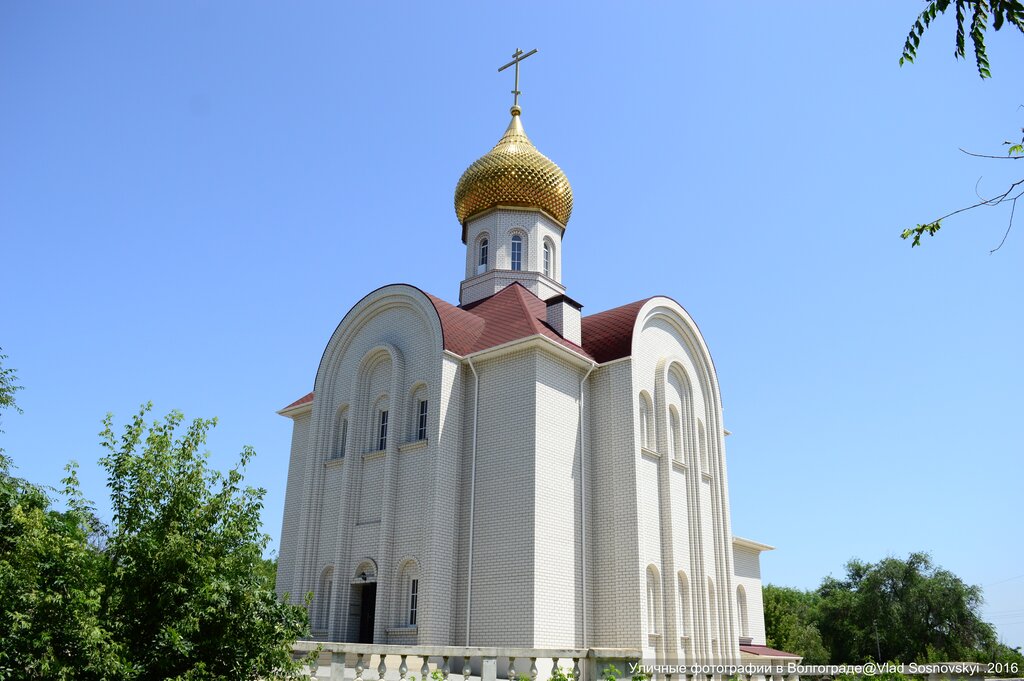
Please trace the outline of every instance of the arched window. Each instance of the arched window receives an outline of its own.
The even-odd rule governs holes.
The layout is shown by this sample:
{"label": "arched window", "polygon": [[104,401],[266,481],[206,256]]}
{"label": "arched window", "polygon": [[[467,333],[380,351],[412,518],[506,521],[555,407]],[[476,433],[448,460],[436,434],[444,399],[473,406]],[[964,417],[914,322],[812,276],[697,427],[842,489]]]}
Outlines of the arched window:
{"label": "arched window", "polygon": [[522,237],[518,235],[513,235],[511,242],[511,270],[516,271],[522,270]]}
{"label": "arched window", "polygon": [[657,569],[651,564],[647,569],[646,577],[647,597],[647,628],[649,634],[657,634],[661,631],[659,624],[661,619],[660,586],[660,582]]}
{"label": "arched window", "polygon": [[681,571],[678,574],[679,608],[679,632],[681,636],[689,636],[691,616],[690,593],[689,584],[685,572]]}
{"label": "arched window", "polygon": [[402,595],[399,626],[416,626],[421,617],[421,577],[419,573],[418,565],[415,560],[408,560],[402,566],[398,584]]}
{"label": "arched window", "polygon": [[750,637],[747,605],[747,601],[744,587],[740,584],[737,588],[736,598],[737,600],[737,609],[740,627],[740,636],[745,637]]}
{"label": "arched window", "polygon": [[381,410],[379,413],[379,425],[377,451],[384,451],[387,447],[388,420],[389,414],[388,410]]}
{"label": "arched window", "polygon": [[420,382],[413,390],[410,406],[410,412],[413,416],[410,420],[410,429],[409,440],[413,442],[427,439],[429,406],[426,386]]}
{"label": "arched window", "polygon": [[543,246],[543,274],[548,277],[552,277],[552,249],[549,241],[545,240]]}
{"label": "arched window", "polygon": [[377,399],[371,412],[373,420],[370,431],[371,439],[369,451],[382,451],[387,450],[389,430],[389,402],[387,394]]}
{"label": "arched window", "polygon": [[348,429],[348,409],[346,405],[339,409],[335,432],[334,446],[332,452],[332,458],[336,459],[343,458],[346,452]]}
{"label": "arched window", "polygon": [[418,605],[419,597],[419,578],[410,579],[409,600],[409,604],[408,611],[409,615],[408,620],[409,625],[414,626],[417,624]]}
{"label": "arched window", "polygon": [[477,275],[486,272],[488,264],[488,257],[489,243],[486,237],[480,241],[477,268]]}
{"label": "arched window", "polygon": [[679,413],[674,404],[669,409],[670,424],[669,433],[669,448],[675,460],[682,461],[681,429]]}
{"label": "arched window", "polygon": [[697,422],[698,438],[698,442],[702,472],[710,474],[711,472],[708,451],[707,440],[704,425],[702,420],[698,419]]}
{"label": "arched window", "polygon": [[654,440],[652,417],[653,410],[650,397],[645,390],[640,395],[640,401],[639,405],[640,413],[640,434],[641,446],[649,450],[654,450],[653,438]]}
{"label": "arched window", "polygon": [[323,570],[320,579],[317,594],[317,602],[316,611],[314,619],[316,629],[326,633],[329,629],[329,622],[333,583],[333,568],[329,566]]}

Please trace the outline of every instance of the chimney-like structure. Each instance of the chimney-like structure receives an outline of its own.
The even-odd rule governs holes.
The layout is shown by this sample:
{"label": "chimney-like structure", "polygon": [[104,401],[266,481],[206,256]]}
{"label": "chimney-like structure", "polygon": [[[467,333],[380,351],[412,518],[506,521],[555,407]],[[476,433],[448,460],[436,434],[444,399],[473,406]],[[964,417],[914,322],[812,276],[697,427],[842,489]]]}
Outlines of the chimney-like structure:
{"label": "chimney-like structure", "polygon": [[562,338],[582,346],[581,313],[582,305],[576,301],[563,294],[546,299],[547,309],[547,322]]}

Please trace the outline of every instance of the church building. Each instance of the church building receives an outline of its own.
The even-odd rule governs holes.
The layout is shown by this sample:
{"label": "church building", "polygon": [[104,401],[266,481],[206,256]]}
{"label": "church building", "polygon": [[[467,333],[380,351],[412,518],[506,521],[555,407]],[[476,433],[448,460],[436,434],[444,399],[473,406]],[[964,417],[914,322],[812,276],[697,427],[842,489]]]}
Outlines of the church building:
{"label": "church building", "polygon": [[524,131],[519,104],[497,145],[469,166],[455,187],[454,202],[466,258],[458,305],[406,283],[392,284],[370,292],[346,314],[328,341],[315,376],[314,390],[278,412],[294,421],[277,581],[278,591],[299,603],[311,591],[310,617],[315,637],[326,641],[412,645],[638,649],[649,659],[738,663],[766,649],[758,554],[772,547],[732,536],[721,398],[711,354],[691,316],[671,297],[657,295],[591,315],[567,292],[563,246],[573,207],[573,192],[563,170],[537,150]]}

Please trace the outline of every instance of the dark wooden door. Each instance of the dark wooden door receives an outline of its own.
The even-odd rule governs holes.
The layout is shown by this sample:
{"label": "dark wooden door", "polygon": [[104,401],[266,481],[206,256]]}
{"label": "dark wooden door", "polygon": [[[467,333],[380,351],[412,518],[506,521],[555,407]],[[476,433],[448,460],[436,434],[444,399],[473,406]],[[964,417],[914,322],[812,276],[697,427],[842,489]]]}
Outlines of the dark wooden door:
{"label": "dark wooden door", "polygon": [[359,638],[358,643],[373,643],[374,623],[375,617],[376,583],[367,583],[362,586],[360,615]]}

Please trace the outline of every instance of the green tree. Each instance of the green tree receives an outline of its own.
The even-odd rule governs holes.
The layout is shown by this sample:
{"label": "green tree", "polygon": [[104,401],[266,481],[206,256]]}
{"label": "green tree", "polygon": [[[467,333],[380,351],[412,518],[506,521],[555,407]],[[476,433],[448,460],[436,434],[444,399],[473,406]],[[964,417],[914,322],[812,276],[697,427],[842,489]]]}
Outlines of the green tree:
{"label": "green tree", "polygon": [[[103,559],[102,554],[88,543],[89,516],[73,506],[67,511],[52,510],[50,499],[44,490],[10,474],[9,458],[0,454],[0,632],[0,679],[86,679],[115,678],[121,669],[117,649],[99,618],[102,587],[99,580]],[[73,485],[74,472],[71,468],[68,484]]]}
{"label": "green tree", "polygon": [[[100,678],[105,674],[116,675],[120,669],[117,651],[99,620],[101,585],[98,578],[104,557],[88,540],[93,530],[99,526],[91,509],[77,493],[77,480],[74,467],[69,465],[64,494],[66,511],[55,511],[46,490],[13,475],[11,459],[0,450],[0,633],[0,679],[47,679]],[[7,409],[19,410],[14,397],[20,389],[15,370],[1,366],[6,355],[0,354],[0,412]]]}
{"label": "green tree", "polygon": [[820,598],[816,593],[766,584],[763,589],[763,603],[767,645],[774,648],[801,655],[807,664],[824,664],[829,662],[829,652],[823,644],[817,623]]}
{"label": "green tree", "polygon": [[952,660],[1015,663],[1024,669],[1024,659],[1019,648],[1015,649],[998,642],[993,628],[982,620],[979,613],[982,600],[981,588],[968,585],[951,573],[933,565],[926,553],[911,553],[906,560],[889,557],[873,565],[855,559],[847,562],[845,579],[827,577],[815,592],[766,585],[763,590],[765,626],[767,645],[802,655],[807,663],[849,664],[869,661],[931,662]]}
{"label": "green tree", "polygon": [[[901,65],[914,62],[921,39],[925,32],[938,17],[952,8],[956,17],[955,58],[966,58],[968,34],[969,34],[979,75],[982,79],[992,77],[985,42],[986,33],[990,25],[996,32],[1008,24],[1024,34],[1024,4],[1019,0],[929,0],[925,9],[918,17],[911,28],[906,40],[900,60]],[[942,221],[960,213],[984,206],[996,206],[1006,203],[1010,203],[1010,213],[1006,232],[1001,242],[992,252],[1001,248],[1012,226],[1017,199],[1024,195],[1024,178],[1009,184],[1006,190],[976,203],[953,211],[937,219],[904,230],[901,234],[902,239],[912,239],[912,247],[920,245],[923,234],[933,236],[940,230]],[[1020,143],[1004,142],[1008,149],[1007,155],[969,154],[989,159],[1018,160],[1024,158],[1024,137]]]}
{"label": "green tree", "polygon": [[[145,425],[148,404],[131,420],[120,439],[113,431],[112,416],[105,420],[101,443],[108,452],[101,462],[107,472],[114,517],[110,529],[103,526],[81,492],[74,464],[69,464],[62,494],[64,510],[55,510],[47,491],[11,474],[12,460],[0,453],[0,679],[111,680],[177,680],[301,678],[302,663],[291,660],[291,643],[308,634],[307,609],[278,601],[273,587],[276,560],[262,558],[268,538],[260,532],[259,517],[264,491],[242,486],[242,469],[254,453],[247,447],[227,476],[210,470],[201,448],[215,420],[195,420],[178,436],[183,417],[175,411],[161,422]],[[0,410],[15,408],[16,373],[3,367],[0,355]]]}
{"label": "green tree", "polygon": [[826,578],[817,592],[820,598],[818,625],[824,642],[830,651],[832,663],[856,662],[872,659],[880,661],[897,660],[902,662],[947,660],[982,659],[995,640],[994,629],[982,620],[980,610],[983,601],[980,587],[967,585],[950,571],[935,567],[926,553],[911,553],[906,560],[890,557],[873,564],[852,560],[847,563],[845,579]]}
{"label": "green tree", "polygon": [[276,580],[278,560],[276,556],[274,558],[263,558],[259,567],[259,568],[265,581],[269,586],[271,590],[276,590]]}
{"label": "green tree", "polygon": [[[21,414],[21,410],[16,403],[16,393],[22,389],[22,386],[18,385],[16,369],[8,368],[3,367],[3,361],[7,359],[7,355],[2,353],[2,348],[0,348],[0,414],[4,410],[11,409]],[[4,450],[0,447],[0,457]],[[0,434],[4,431],[0,429]]]}
{"label": "green tree", "polygon": [[238,463],[225,476],[208,468],[207,454],[200,451],[215,420],[196,419],[178,435],[184,417],[177,411],[146,427],[147,404],[117,436],[109,415],[100,439],[108,454],[100,461],[107,472],[114,517],[106,547],[102,619],[122,649],[130,672],[125,678],[148,679],[256,679],[300,676],[300,666],[291,660],[291,643],[309,633],[306,609],[278,601],[262,557],[268,537],[260,531],[259,515],[265,490],[242,486],[242,470],[254,453],[245,447]]}

